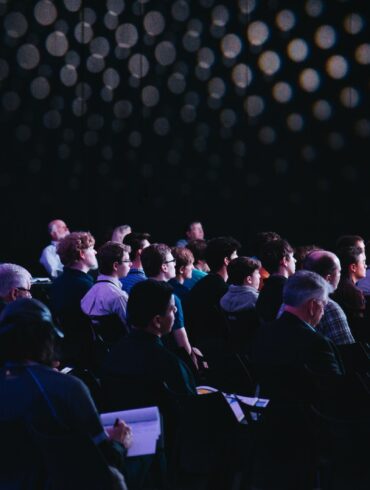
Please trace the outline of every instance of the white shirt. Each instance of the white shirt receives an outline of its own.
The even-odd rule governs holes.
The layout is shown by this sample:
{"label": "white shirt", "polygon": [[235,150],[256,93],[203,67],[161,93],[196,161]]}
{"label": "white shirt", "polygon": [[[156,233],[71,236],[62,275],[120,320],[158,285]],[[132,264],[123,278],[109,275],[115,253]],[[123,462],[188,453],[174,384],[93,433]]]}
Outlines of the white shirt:
{"label": "white shirt", "polygon": [[81,308],[84,313],[89,316],[98,316],[115,314],[118,315],[122,322],[126,325],[126,315],[128,296],[126,292],[121,289],[121,284],[119,279],[111,276],[100,274],[97,279],[97,281],[81,300]]}
{"label": "white shirt", "polygon": [[58,241],[52,241],[51,244],[44,248],[39,261],[43,266],[51,277],[54,278],[61,274],[63,270],[63,265],[57,252],[57,247]]}

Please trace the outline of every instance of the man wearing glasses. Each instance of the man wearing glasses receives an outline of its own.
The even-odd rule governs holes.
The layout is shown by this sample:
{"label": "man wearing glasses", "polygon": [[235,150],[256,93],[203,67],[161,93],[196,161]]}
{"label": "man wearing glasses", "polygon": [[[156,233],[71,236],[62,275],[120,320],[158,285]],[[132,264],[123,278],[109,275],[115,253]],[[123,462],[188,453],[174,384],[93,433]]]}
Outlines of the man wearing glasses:
{"label": "man wearing glasses", "polygon": [[99,269],[99,275],[95,284],[86,294],[81,301],[81,307],[83,312],[91,318],[99,319],[104,316],[113,315],[117,317],[121,323],[122,335],[126,329],[126,313],[128,296],[126,292],[122,290],[120,279],[127,276],[132,262],[129,256],[130,247],[121,243],[112,241],[109,241],[100,247],[97,254]]}
{"label": "man wearing glasses", "polygon": [[0,264],[0,311],[9,303],[19,298],[27,297],[31,298],[31,274],[24,268],[18,265],[9,263]]}

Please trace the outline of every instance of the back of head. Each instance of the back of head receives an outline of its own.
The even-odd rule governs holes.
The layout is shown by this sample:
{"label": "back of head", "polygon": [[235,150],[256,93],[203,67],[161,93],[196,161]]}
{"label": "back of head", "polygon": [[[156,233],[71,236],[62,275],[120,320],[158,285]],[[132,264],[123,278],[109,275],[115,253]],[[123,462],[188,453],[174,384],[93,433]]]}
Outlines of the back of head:
{"label": "back of head", "polygon": [[99,271],[103,274],[108,275],[112,274],[113,270],[113,264],[116,262],[120,263],[122,260],[124,252],[129,253],[130,247],[122,243],[113,241],[109,241],[102,245],[99,249],[97,253],[97,258],[99,266]]}
{"label": "back of head", "polygon": [[206,240],[196,239],[197,240],[192,240],[187,243],[186,248],[188,248],[192,253],[193,254],[195,263],[196,263],[201,260],[205,262],[205,254],[207,246],[207,244]]}
{"label": "back of head", "polygon": [[305,258],[303,262],[303,269],[314,272],[325,278],[329,275],[333,273],[337,267],[337,259],[336,255],[329,251],[321,250],[316,250],[309,253]]}
{"label": "back of head", "polygon": [[24,268],[16,264],[8,263],[0,264],[0,298],[5,298],[10,292],[14,288],[20,287],[25,288],[32,278],[30,273]]}
{"label": "back of head", "polygon": [[299,307],[311,299],[326,300],[330,291],[329,284],[321,276],[314,272],[303,270],[297,272],[288,279],[284,287],[283,294],[283,303],[289,306],[295,307]]}
{"label": "back of head", "polygon": [[165,244],[161,243],[155,243],[147,247],[142,251],[141,258],[143,268],[146,276],[149,277],[156,277],[161,271],[161,266],[165,263],[167,256],[171,251],[170,247]]}
{"label": "back of head", "polygon": [[95,244],[95,240],[90,232],[80,231],[71,233],[61,240],[58,245],[57,251],[64,266],[69,267],[73,265],[80,260],[80,252],[87,249]]}
{"label": "back of head", "polygon": [[283,258],[287,258],[293,253],[293,249],[287,241],[283,239],[277,239],[275,240],[269,241],[262,247],[259,258],[262,262],[262,266],[271,274],[278,272],[281,262]]}
{"label": "back of head", "polygon": [[135,260],[137,253],[140,249],[143,249],[147,241],[148,242],[149,242],[151,237],[149,233],[131,232],[124,237],[123,242],[123,243],[131,247],[130,256],[131,260]]}
{"label": "back of head", "polygon": [[256,234],[252,242],[251,247],[251,254],[260,258],[260,254],[262,249],[268,242],[281,239],[281,237],[278,233],[271,231],[268,231],[264,232],[260,232]]}
{"label": "back of head", "polygon": [[42,303],[35,299],[22,298],[8,304],[2,312],[0,318],[0,357],[1,361],[33,361],[48,364],[53,360],[54,350],[54,340],[55,334],[62,336],[61,332],[54,326],[50,310]]}
{"label": "back of head", "polygon": [[254,258],[246,257],[242,256],[234,259],[228,264],[227,270],[230,283],[234,285],[243,285],[245,278],[252,275],[254,271],[260,269],[261,265],[260,261]]}
{"label": "back of head", "polygon": [[241,244],[235,239],[231,237],[218,237],[212,239],[208,241],[205,255],[209,267],[212,272],[217,272],[224,264],[224,258],[231,258],[233,252],[237,251],[241,248]]}
{"label": "back of head", "polygon": [[171,297],[173,293],[173,289],[171,285],[165,282],[148,279],[148,280],[137,283],[131,290],[130,293],[127,308],[128,317],[132,326],[143,329],[147,328],[153,318],[157,315],[164,315],[168,307]]}
{"label": "back of head", "polygon": [[130,233],[131,233],[131,226],[126,224],[125,225],[121,225],[116,227],[113,231],[112,234],[110,242],[111,241],[117,241],[121,243],[126,235]]}

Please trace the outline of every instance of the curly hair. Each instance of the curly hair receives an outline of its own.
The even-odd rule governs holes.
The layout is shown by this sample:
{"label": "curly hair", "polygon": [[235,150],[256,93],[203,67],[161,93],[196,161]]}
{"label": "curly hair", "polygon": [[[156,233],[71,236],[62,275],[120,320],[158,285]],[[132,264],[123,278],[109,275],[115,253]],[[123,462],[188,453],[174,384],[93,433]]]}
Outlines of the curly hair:
{"label": "curly hair", "polygon": [[80,258],[80,252],[90,247],[95,245],[95,240],[90,232],[82,231],[73,232],[64,238],[58,245],[57,251],[64,266],[71,266],[77,262]]}

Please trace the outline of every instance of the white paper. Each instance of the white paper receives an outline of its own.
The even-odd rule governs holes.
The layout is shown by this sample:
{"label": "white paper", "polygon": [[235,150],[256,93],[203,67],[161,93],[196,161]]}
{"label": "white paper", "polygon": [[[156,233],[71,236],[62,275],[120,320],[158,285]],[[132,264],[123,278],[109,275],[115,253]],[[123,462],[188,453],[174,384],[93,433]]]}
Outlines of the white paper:
{"label": "white paper", "polygon": [[106,413],[100,415],[103,426],[106,428],[112,427],[117,419],[121,419],[131,427],[132,431],[132,444],[127,453],[128,457],[154,454],[156,451],[156,447],[157,441],[161,433],[160,413],[159,412],[158,407],[146,407],[146,408]]}

